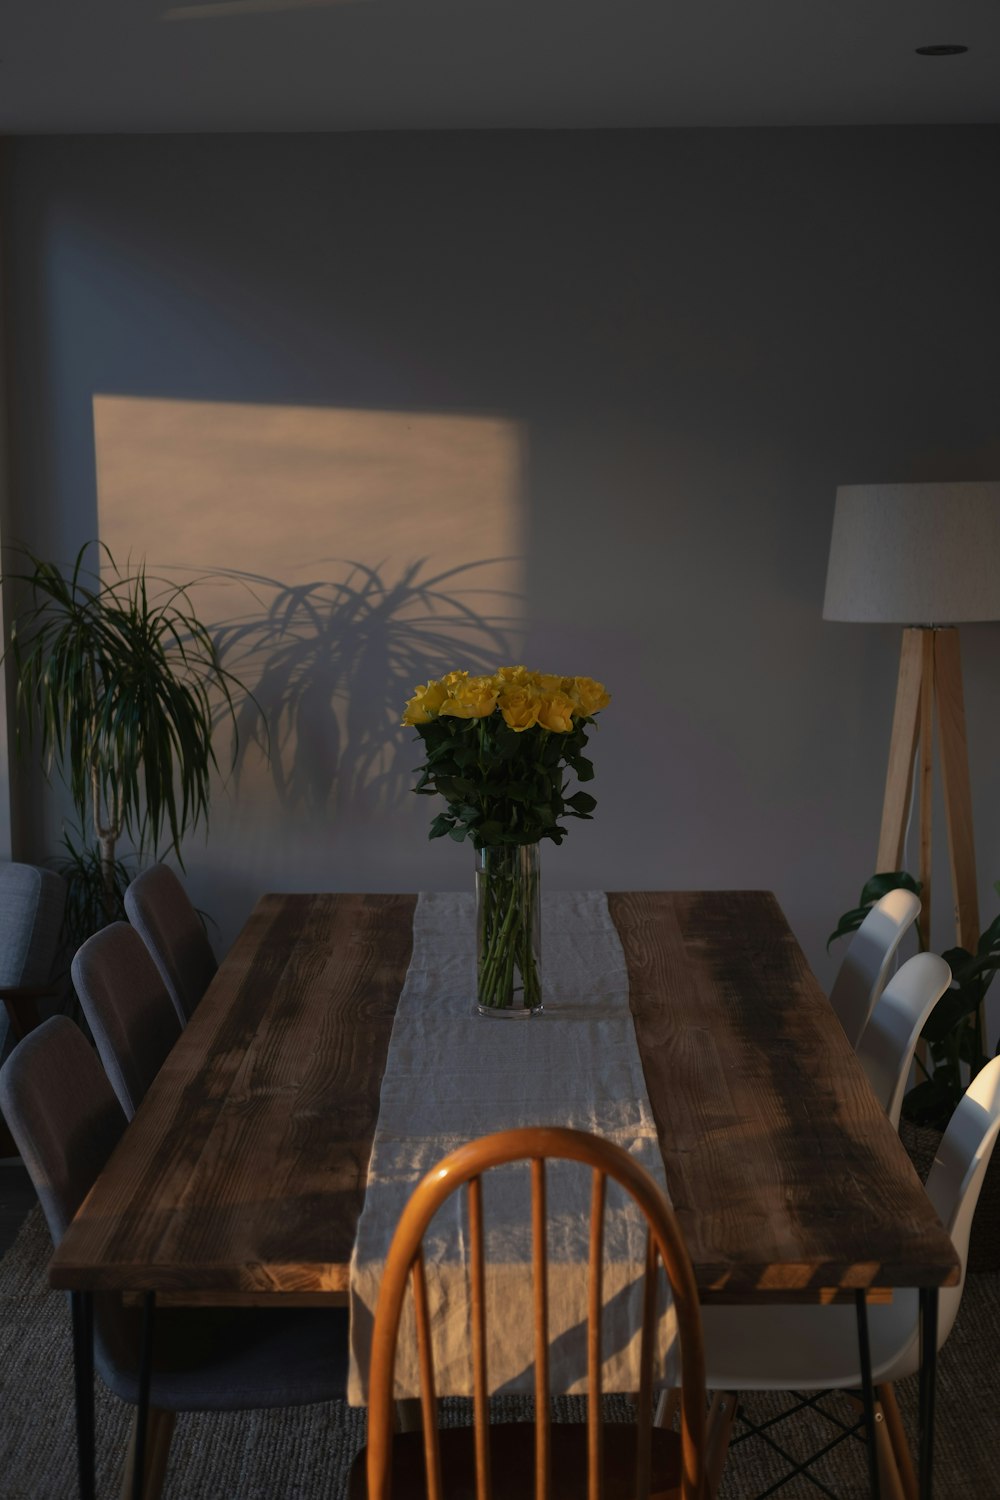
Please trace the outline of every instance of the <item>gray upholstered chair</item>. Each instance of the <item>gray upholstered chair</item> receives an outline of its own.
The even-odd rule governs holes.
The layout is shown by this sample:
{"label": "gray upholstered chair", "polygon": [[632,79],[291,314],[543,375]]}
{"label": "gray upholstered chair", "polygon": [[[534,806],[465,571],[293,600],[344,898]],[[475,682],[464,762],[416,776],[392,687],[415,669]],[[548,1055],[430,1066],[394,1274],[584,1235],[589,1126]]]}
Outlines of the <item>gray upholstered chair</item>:
{"label": "gray upholstered chair", "polygon": [[126,914],[151,953],[182,1023],[189,1019],[217,970],[217,963],[200,918],[174,872],[167,865],[157,864],[145,870],[130,883],[124,898]]}
{"label": "gray upholstered chair", "polygon": [[116,922],[97,932],[81,946],[72,962],[71,971],[74,987],[110,1082],[126,1116],[131,1118],[181,1032],[181,1025],[158,970],[143,941],[127,922]]}
{"label": "gray upholstered chair", "polygon": [[53,971],[58,954],[66,896],[65,881],[54,871],[28,864],[8,863],[0,865],[0,1001],[0,1056],[6,1048],[8,1030],[15,1041],[39,1024],[41,1018],[40,1003],[58,996],[61,987],[53,978]]}
{"label": "gray upholstered chair", "polygon": [[[174,1414],[179,1411],[238,1410],[310,1404],[342,1397],[347,1385],[347,1309],[161,1309],[156,1313],[145,1500],[152,1500],[162,1483]],[[0,1102],[38,1194],[55,1245],[65,1230],[124,1131],[126,1120],[97,1059],[80,1030],[65,1016],[47,1020],[20,1043],[0,1072]],[[139,1396],[140,1309],[126,1308],[117,1293],[95,1295],[95,1362],[103,1382],[122,1400],[136,1406]]]}

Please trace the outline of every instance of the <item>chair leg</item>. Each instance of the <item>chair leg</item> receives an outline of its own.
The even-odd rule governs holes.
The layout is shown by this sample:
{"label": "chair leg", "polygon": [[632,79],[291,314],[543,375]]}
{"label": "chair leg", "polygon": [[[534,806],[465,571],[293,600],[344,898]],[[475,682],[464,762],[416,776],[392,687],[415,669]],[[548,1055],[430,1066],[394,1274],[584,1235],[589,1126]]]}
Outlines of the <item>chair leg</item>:
{"label": "chair leg", "polygon": [[677,1388],[666,1388],[660,1391],[652,1422],[655,1427],[671,1429],[674,1425],[676,1415],[679,1409],[681,1391]]}
{"label": "chair leg", "polygon": [[880,1492],[885,1500],[906,1500],[891,1438],[887,1428],[881,1404],[877,1402],[875,1408],[875,1445],[879,1474]]}
{"label": "chair leg", "polygon": [[[143,1500],[158,1500],[162,1492],[175,1422],[175,1414],[150,1406],[148,1411],[145,1461],[143,1479]],[[132,1422],[121,1492],[121,1500],[130,1500],[133,1492],[137,1423],[137,1414]]]}
{"label": "chair leg", "polygon": [[396,1431],[400,1433],[423,1431],[422,1410],[419,1398],[406,1398],[395,1401],[395,1421]]}
{"label": "chair leg", "polygon": [[918,1500],[918,1485],[908,1441],[892,1384],[886,1384],[877,1388],[876,1393],[884,1415],[884,1423],[892,1449],[905,1500]]}
{"label": "chair leg", "polygon": [[[884,1500],[918,1500],[915,1477],[907,1456],[907,1461],[913,1488],[907,1489],[906,1476],[900,1463],[897,1450],[897,1434],[893,1428],[893,1418],[898,1425],[898,1437],[902,1438],[905,1453],[905,1438],[899,1413],[891,1386],[875,1387],[875,1408],[874,1443],[881,1495]],[[855,1408],[863,1411],[863,1401],[852,1393],[850,1400]],[[893,1417],[889,1416],[883,1400],[887,1391]]]}
{"label": "chair leg", "polygon": [[738,1398],[736,1392],[715,1392],[712,1397],[707,1420],[706,1439],[706,1500],[715,1500],[728,1454],[732,1427],[738,1407]]}

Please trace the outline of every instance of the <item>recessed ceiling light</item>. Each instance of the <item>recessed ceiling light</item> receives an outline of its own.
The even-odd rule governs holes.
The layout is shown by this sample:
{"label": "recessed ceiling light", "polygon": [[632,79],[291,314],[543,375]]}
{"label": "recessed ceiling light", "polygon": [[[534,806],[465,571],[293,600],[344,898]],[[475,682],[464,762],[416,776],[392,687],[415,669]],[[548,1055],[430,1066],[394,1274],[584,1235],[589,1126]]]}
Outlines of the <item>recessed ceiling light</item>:
{"label": "recessed ceiling light", "polygon": [[935,57],[956,55],[968,52],[968,46],[957,44],[933,44],[915,48],[916,54]]}

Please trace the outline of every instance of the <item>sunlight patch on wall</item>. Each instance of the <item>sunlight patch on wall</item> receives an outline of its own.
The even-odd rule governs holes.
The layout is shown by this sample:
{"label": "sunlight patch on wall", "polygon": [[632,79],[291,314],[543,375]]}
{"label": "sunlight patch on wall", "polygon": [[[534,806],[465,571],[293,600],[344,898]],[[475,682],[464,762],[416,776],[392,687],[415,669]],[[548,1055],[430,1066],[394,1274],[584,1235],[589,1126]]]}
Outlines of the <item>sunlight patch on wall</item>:
{"label": "sunlight patch on wall", "polygon": [[100,531],[115,556],[145,555],[151,567],[232,568],[292,581],[323,573],[321,563],[337,559],[396,566],[427,556],[435,570],[498,557],[508,559],[477,579],[477,587],[519,591],[521,583],[521,444],[518,426],[500,418],[96,396],[93,403]]}
{"label": "sunlight patch on wall", "polygon": [[217,627],[226,665],[253,689],[265,712],[270,738],[270,765],[258,748],[265,738],[250,706],[241,715],[240,803],[271,807],[287,826],[361,819],[402,803],[412,785],[413,746],[399,732],[400,708],[416,683],[457,665],[486,668],[517,655],[523,604],[522,442],[517,424],[493,417],[182,401],[99,395],[93,402],[100,536],[118,563],[145,558],[148,572],[191,585],[192,604],[206,624]]}

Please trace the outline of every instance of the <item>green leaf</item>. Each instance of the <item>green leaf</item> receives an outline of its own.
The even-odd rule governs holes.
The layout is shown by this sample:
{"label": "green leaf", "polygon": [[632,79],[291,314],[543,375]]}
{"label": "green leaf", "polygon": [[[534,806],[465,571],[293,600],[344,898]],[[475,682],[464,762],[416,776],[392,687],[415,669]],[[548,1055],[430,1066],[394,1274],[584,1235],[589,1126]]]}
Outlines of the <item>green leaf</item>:
{"label": "green leaf", "polygon": [[890,891],[896,889],[905,889],[919,895],[922,888],[920,883],[906,871],[876,873],[864,884],[858,905],[862,906],[874,904]]}
{"label": "green leaf", "polygon": [[857,930],[867,916],[870,910],[870,906],[862,906],[850,910],[842,915],[837,926],[827,939],[826,946],[828,952],[832,942],[836,939],[849,934]]}
{"label": "green leaf", "polygon": [[837,926],[827,939],[826,945],[827,951],[834,940],[857,930],[865,919],[871,906],[893,889],[907,889],[919,895],[921,884],[905,871],[875,873],[863,886],[858,906],[844,913],[839,920]]}
{"label": "green leaf", "polygon": [[998,915],[982,934],[977,947],[977,951],[980,955],[984,955],[1000,944],[1000,915]]}
{"label": "green leaf", "polygon": [[578,815],[585,816],[593,812],[597,805],[596,799],[590,794],[580,791],[566,800],[568,806],[572,808]]}
{"label": "green leaf", "polygon": [[925,1025],[922,1034],[928,1042],[940,1042],[950,1035],[960,1022],[964,1023],[967,1017],[977,1010],[979,1002],[970,999],[962,989],[952,988],[945,992],[934,1008]]}

